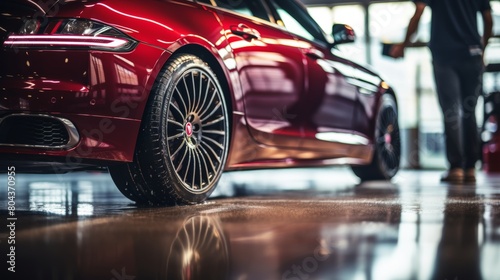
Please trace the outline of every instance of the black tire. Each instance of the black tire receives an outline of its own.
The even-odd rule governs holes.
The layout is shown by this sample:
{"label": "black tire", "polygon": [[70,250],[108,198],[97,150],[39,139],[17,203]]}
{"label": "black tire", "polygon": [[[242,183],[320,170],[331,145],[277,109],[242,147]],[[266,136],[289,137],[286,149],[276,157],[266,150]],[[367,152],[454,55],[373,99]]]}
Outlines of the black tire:
{"label": "black tire", "polygon": [[156,204],[154,197],[152,197],[147,193],[145,188],[146,184],[142,177],[142,173],[136,171],[139,167],[134,161],[133,163],[116,165],[109,166],[108,169],[113,180],[115,184],[121,193],[129,199],[141,205]]}
{"label": "black tire", "polygon": [[194,55],[180,54],[171,58],[160,74],[152,90],[143,118],[133,163],[114,166],[110,166],[109,170],[116,185],[125,196],[139,203],[147,203],[153,205],[172,205],[195,204],[205,201],[215,188],[225,167],[227,157],[229,140],[229,129],[228,110],[222,89],[216,76],[207,63]]}
{"label": "black tire", "polygon": [[376,122],[374,150],[372,161],[369,165],[363,166],[352,166],[353,171],[362,181],[377,180],[389,180],[396,175],[399,169],[401,153],[401,144],[399,127],[398,122],[398,115],[397,106],[394,97],[388,94],[383,94]]}

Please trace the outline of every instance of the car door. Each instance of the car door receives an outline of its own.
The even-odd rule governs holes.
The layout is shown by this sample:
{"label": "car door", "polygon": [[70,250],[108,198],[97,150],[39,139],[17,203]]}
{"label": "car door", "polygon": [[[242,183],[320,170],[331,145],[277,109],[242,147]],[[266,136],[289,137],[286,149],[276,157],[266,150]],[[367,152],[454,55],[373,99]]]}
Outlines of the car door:
{"label": "car door", "polygon": [[[355,68],[349,60],[333,55],[331,51],[331,47],[320,28],[300,4],[295,1],[285,0],[268,0],[269,5],[271,6],[278,23],[286,27],[300,44],[300,48],[304,56],[306,71],[306,89],[300,99],[301,108],[299,114],[303,120],[302,125],[304,136],[301,146],[310,149],[332,149],[331,142],[346,144],[360,144],[366,142],[358,140],[353,130],[353,118],[357,100],[357,86],[350,82],[354,80]],[[344,151],[341,146],[337,148],[339,155],[348,154],[348,146],[344,146]]]}
{"label": "car door", "polygon": [[207,3],[220,20],[224,28],[226,37],[234,57],[235,66],[239,76],[244,103],[247,125],[253,138],[258,142],[266,145],[293,148],[298,147],[302,136],[298,120],[297,105],[304,90],[304,78],[305,72],[302,54],[297,46],[297,42],[294,37],[273,25],[267,8],[261,1],[207,0],[197,1]]}

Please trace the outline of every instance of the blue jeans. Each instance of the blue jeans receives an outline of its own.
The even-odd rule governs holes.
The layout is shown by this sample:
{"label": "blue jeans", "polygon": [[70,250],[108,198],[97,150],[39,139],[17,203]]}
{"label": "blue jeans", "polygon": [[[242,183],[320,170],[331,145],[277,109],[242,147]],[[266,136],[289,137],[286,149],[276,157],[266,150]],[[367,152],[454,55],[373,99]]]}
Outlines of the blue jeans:
{"label": "blue jeans", "polygon": [[466,60],[458,61],[454,61],[449,63],[433,62],[435,79],[439,102],[442,110],[444,122],[446,153],[450,168],[474,168],[479,156],[479,143],[478,128],[475,115],[475,110],[481,87],[482,76],[484,69],[482,57],[478,56]]}

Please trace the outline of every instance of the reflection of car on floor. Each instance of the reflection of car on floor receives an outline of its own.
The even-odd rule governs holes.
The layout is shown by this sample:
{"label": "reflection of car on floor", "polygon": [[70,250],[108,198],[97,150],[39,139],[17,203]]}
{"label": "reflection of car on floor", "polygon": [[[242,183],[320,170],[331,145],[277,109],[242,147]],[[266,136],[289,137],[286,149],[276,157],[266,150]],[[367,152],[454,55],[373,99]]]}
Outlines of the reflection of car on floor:
{"label": "reflection of car on floor", "polygon": [[287,0],[239,1],[218,0],[176,1],[57,1],[51,6],[41,6],[32,1],[3,0],[0,5],[2,12],[0,16],[2,48],[0,52],[0,152],[3,163],[14,164],[19,171],[44,172],[62,172],[107,166],[115,183],[125,196],[140,203],[165,204],[197,203],[206,199],[215,187],[223,170],[334,164],[349,164],[361,179],[391,179],[399,169],[400,145],[396,99],[390,87],[375,73],[337,54],[336,45],[354,41],[353,29],[345,25],[333,25],[332,37],[325,35],[299,2]]}

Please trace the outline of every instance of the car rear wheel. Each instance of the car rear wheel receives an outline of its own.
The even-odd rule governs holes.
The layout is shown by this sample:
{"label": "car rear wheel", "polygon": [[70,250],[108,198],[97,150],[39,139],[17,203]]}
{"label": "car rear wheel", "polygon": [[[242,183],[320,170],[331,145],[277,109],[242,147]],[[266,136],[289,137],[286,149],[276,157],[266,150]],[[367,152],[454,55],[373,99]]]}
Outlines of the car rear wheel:
{"label": "car rear wheel", "polygon": [[398,113],[396,103],[394,97],[388,94],[382,95],[382,100],[377,118],[375,134],[374,153],[371,164],[364,166],[353,166],[352,169],[355,174],[363,181],[372,180],[388,180],[395,176],[399,169],[401,152],[401,147],[400,134],[398,122]]}
{"label": "car rear wheel", "polygon": [[216,76],[207,63],[194,55],[183,54],[174,56],[165,67],[152,90],[149,102],[146,109],[133,163],[110,167],[112,178],[120,190],[129,198],[140,203],[168,205],[187,204],[195,204],[206,200],[215,188],[223,171],[227,158],[229,138],[229,123],[227,109],[223,91]]}

